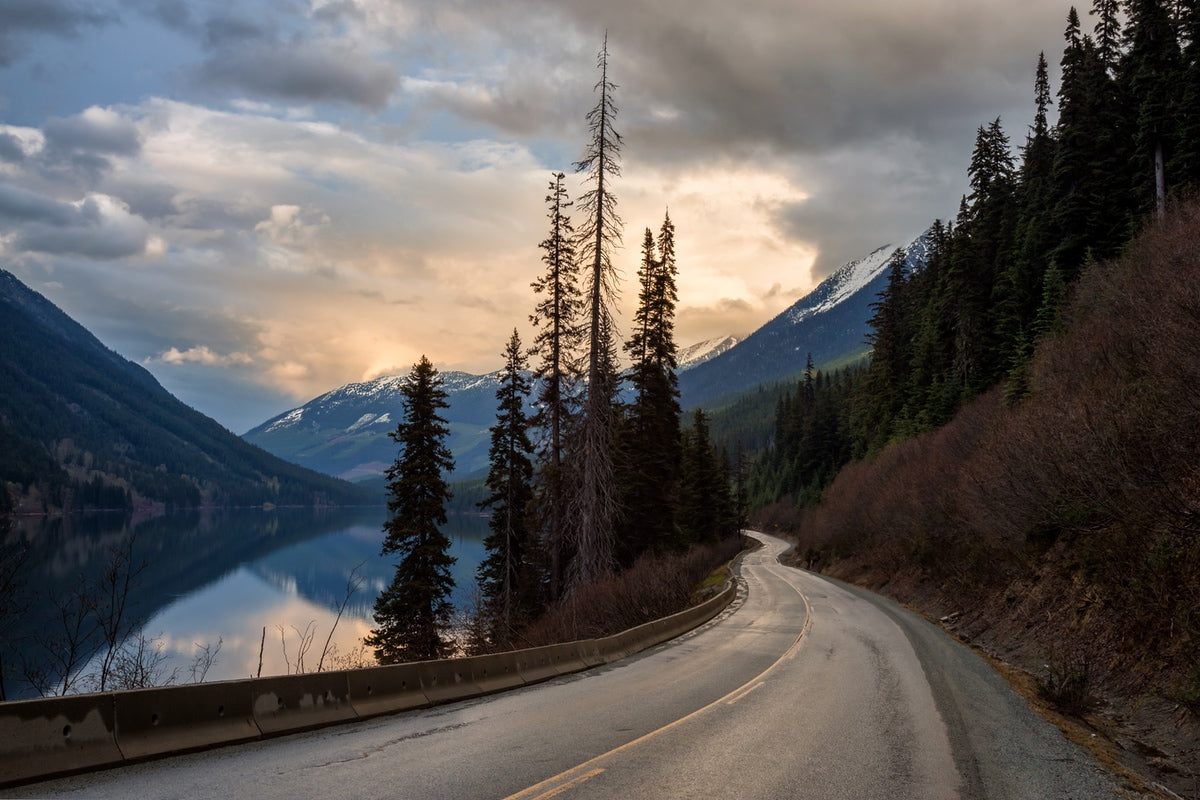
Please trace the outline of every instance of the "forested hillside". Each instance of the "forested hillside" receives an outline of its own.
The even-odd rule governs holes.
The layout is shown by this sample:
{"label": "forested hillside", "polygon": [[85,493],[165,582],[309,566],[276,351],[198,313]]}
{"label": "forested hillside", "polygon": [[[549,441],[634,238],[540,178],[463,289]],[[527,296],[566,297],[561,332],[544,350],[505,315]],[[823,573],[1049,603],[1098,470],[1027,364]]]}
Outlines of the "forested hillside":
{"label": "forested hillside", "polygon": [[879,452],[887,444],[946,423],[963,403],[998,384],[1010,404],[1029,394],[1027,367],[1037,344],[1058,331],[1068,289],[1090,265],[1118,256],[1147,221],[1160,219],[1168,206],[1200,189],[1200,16],[1193,4],[1170,4],[1157,0],[1130,0],[1124,25],[1116,0],[1096,1],[1094,34],[1084,33],[1076,9],[1069,11],[1060,88],[1053,94],[1044,55],[1037,58],[1033,87],[1035,117],[1017,157],[999,118],[979,127],[968,174],[971,189],[953,222],[934,222],[925,269],[908,271],[897,253],[888,281],[873,308],[870,366],[829,375],[810,371],[778,405],[774,446],[754,474],[751,491],[759,506],[789,495],[807,502],[815,500],[841,465]]}
{"label": "forested hillside", "polygon": [[154,505],[183,508],[205,505],[314,504],[362,502],[370,498],[359,488],[282,461],[245,442],[167,393],[147,371],[114,353],[40,295],[24,286],[10,273],[0,270],[0,443],[1,503],[34,513],[92,508],[118,509]]}
{"label": "forested hillside", "polygon": [[1150,744],[1113,748],[1119,759],[1151,753],[1165,780],[1196,774],[1200,678],[1200,388],[1200,206],[1194,198],[1200,185],[1200,14],[1194,5],[1132,0],[1123,7],[1100,0],[1094,6],[1095,31],[1086,35],[1074,9],[1069,14],[1056,124],[1048,121],[1053,100],[1044,59],[1038,61],[1035,84],[1036,118],[1017,159],[998,119],[979,128],[969,174],[972,188],[953,223],[937,224],[927,269],[913,275],[897,267],[874,308],[871,364],[829,375],[812,370],[777,403],[775,437],[751,476],[759,523],[793,531],[800,541],[797,560],[903,599],[1029,672],[1043,699],[1072,714],[1086,714],[1107,699],[1104,727]]}

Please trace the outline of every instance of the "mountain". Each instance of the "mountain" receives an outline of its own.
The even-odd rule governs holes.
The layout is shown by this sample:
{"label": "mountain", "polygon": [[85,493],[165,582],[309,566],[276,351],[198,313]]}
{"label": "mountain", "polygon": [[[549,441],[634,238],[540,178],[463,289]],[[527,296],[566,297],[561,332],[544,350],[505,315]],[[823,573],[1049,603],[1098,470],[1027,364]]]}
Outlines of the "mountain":
{"label": "mountain", "polygon": [[[888,264],[896,248],[890,244],[880,247],[862,259],[847,263],[823,281],[809,294],[732,348],[678,375],[683,408],[720,406],[731,396],[749,391],[756,387],[792,378],[803,372],[809,353],[817,365],[833,365],[861,357],[870,350],[866,341],[873,304],[886,284]],[[930,245],[927,231],[905,247],[908,270],[923,267]]]}
{"label": "mountain", "polygon": [[166,506],[179,507],[260,505],[266,503],[297,505],[364,502],[369,499],[359,487],[295,466],[249,444],[169,394],[148,371],[107,348],[88,331],[9,272],[0,269],[0,477],[9,491],[0,492],[0,504],[8,504],[12,495],[22,510],[39,511]]}
{"label": "mountain", "polygon": [[[729,335],[679,349],[678,376],[683,407],[691,408],[801,373],[809,351],[818,364],[865,355],[871,308],[887,280],[886,267],[895,248],[887,244],[864,258],[844,265],[804,298],[744,340]],[[402,376],[388,376],[339,388],[267,421],[244,434],[245,439],[282,458],[350,481],[379,477],[395,458],[398,446],[387,436],[402,418]],[[451,428],[447,443],[455,459],[454,481],[482,477],[488,469],[489,427],[494,424],[499,373],[480,376],[459,372],[442,372],[449,408],[443,413]],[[929,242],[924,234],[906,247],[910,270],[923,265]]]}
{"label": "mountain", "polygon": [[[378,477],[394,462],[398,445],[386,434],[394,431],[403,414],[401,388],[407,376],[386,376],[369,381],[349,384],[320,396],[299,407],[272,418],[244,434],[246,440],[284,459],[347,480],[358,481]],[[496,404],[495,393],[499,385],[499,372],[480,376],[462,372],[450,371],[440,373],[449,406],[443,413],[449,424],[450,433],[447,444],[456,459],[452,480],[467,480],[487,475],[491,425],[495,424]],[[731,336],[694,344],[679,351],[680,373],[729,350],[738,340]]]}
{"label": "mountain", "polygon": [[[387,434],[394,431],[403,414],[402,387],[408,376],[386,376],[365,382],[348,384],[318,397],[299,407],[266,421],[243,435],[246,440],[294,463],[349,480],[357,480],[379,476],[395,460],[397,445]],[[462,480],[487,474],[490,440],[489,427],[495,423],[496,407],[495,393],[499,385],[499,372],[481,376],[447,370],[440,374],[450,407],[442,413],[448,421],[450,432],[447,443],[455,459],[454,480]]]}
{"label": "mountain", "polygon": [[679,349],[677,356],[677,374],[692,369],[728,351],[739,343],[739,338],[734,336],[729,336],[722,338],[712,339]]}

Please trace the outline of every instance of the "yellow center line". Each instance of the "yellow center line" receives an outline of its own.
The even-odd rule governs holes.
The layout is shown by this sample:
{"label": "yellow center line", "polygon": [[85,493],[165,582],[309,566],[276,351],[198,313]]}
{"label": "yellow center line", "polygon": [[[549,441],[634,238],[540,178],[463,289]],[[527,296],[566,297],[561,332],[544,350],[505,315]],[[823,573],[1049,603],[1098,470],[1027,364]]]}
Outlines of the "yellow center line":
{"label": "yellow center line", "polygon": [[763,684],[763,679],[790,656],[800,645],[812,622],[811,607],[806,596],[795,586],[785,581],[800,597],[804,603],[806,614],[805,622],[797,638],[781,656],[761,673],[726,695],[687,715],[543,781],[508,797],[503,800],[546,800],[578,785],[605,770],[593,768],[603,761],[677,727],[724,703],[731,704]]}
{"label": "yellow center line", "polygon": [[766,682],[760,682],[742,692],[736,696],[726,701],[726,705],[733,705],[757,689],[762,687]]}
{"label": "yellow center line", "polygon": [[548,800],[571,789],[604,772],[604,768],[597,768],[564,783],[537,796],[536,800]]}

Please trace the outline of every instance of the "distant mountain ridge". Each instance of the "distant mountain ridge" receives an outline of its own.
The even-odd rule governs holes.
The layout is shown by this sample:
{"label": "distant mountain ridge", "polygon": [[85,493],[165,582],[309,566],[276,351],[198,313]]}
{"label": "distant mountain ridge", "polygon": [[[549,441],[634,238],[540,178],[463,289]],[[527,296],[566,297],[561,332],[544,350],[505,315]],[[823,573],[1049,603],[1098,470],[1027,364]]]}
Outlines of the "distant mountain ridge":
{"label": "distant mountain ridge", "polygon": [[368,499],[359,488],[301,468],[256,448],[167,393],[148,371],[104,346],[96,337],[10,273],[0,269],[0,479],[8,491],[0,492],[0,502],[7,504],[11,494],[22,511],[43,511],[138,507],[158,504],[172,506],[352,503]]}
{"label": "distant mountain ridge", "polygon": [[[265,422],[245,433],[243,438],[289,461],[351,481],[378,477],[395,459],[397,445],[387,434],[395,429],[403,414],[401,389],[408,377],[392,375],[342,386]],[[444,412],[451,432],[446,443],[456,459],[452,479],[463,480],[484,476],[488,468],[489,429],[495,422],[496,407],[495,392],[499,385],[499,372],[482,375],[450,371],[439,373],[450,408]],[[729,335],[698,343],[680,351],[680,373],[731,349],[739,340]]]}
{"label": "distant mountain ridge", "polygon": [[[815,290],[742,341],[733,336],[719,337],[678,350],[678,378],[684,408],[707,405],[731,394],[747,392],[763,384],[790,378],[802,371],[809,351],[818,363],[866,355],[871,307],[886,282],[886,267],[895,248],[887,244],[861,259],[847,263],[823,281]],[[394,460],[397,446],[388,436],[403,416],[401,388],[407,377],[393,375],[339,387],[245,432],[244,439],[289,461],[349,480],[377,479]],[[440,373],[450,408],[444,414],[451,428],[447,443],[455,458],[454,480],[481,478],[488,469],[489,426],[494,425],[499,372],[481,375],[450,371]],[[919,269],[927,256],[929,241],[923,234],[905,248],[910,269]]]}
{"label": "distant mountain ridge", "polygon": [[[876,302],[887,281],[887,267],[896,248],[890,244],[879,247],[864,258],[848,262],[820,283],[814,290],[732,348],[678,376],[683,408],[706,407],[721,404],[726,397],[797,376],[803,371],[809,354],[817,365],[842,362],[866,355],[870,350],[865,338],[870,328],[871,304]],[[930,243],[928,230],[904,247],[908,270],[921,269],[928,255]]]}
{"label": "distant mountain ridge", "polygon": [[[401,390],[407,379],[407,375],[389,375],[340,387],[267,421],[245,433],[243,439],[292,462],[348,480],[358,480],[379,476],[395,459],[397,445],[387,434],[395,429],[402,417],[403,399]],[[499,383],[499,372],[480,376],[458,371],[439,372],[451,408],[443,413],[449,423],[450,433],[447,443],[455,458],[454,479],[474,478],[486,472],[490,436],[488,430],[495,421],[496,406],[495,393]]]}

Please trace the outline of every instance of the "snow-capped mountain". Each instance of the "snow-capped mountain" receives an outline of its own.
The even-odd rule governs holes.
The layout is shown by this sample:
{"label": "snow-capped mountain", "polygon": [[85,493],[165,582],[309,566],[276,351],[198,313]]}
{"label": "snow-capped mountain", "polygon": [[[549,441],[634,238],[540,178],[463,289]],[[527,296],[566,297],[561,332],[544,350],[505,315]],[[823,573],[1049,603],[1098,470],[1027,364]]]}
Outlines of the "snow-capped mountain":
{"label": "snow-capped mountain", "polygon": [[[402,387],[407,379],[406,375],[380,377],[370,381],[349,384],[326,393],[299,407],[267,421],[246,433],[243,438],[282,458],[313,469],[350,480],[380,476],[396,457],[396,445],[388,436],[402,417]],[[456,458],[455,478],[465,478],[487,469],[488,429],[495,421],[495,393],[499,383],[499,373],[484,375],[447,371],[440,374],[450,407],[443,413],[451,428],[447,443]]]}
{"label": "snow-capped mountain", "polygon": [[[870,305],[876,301],[887,280],[887,267],[897,247],[889,244],[880,247],[865,257],[845,264],[823,281],[810,293],[731,349],[679,375],[681,402],[685,408],[718,404],[722,397],[747,391],[761,385],[792,378],[802,372],[809,353],[818,365],[842,362],[867,353],[869,349],[866,339],[872,314]],[[909,270],[922,268],[927,257],[930,244],[927,232],[903,247]]]}
{"label": "snow-capped mountain", "polygon": [[696,367],[726,352],[735,346],[740,339],[734,336],[727,336],[722,338],[711,339],[681,348],[677,351],[677,372],[682,372]]}
{"label": "snow-capped mountain", "polygon": [[[815,290],[741,342],[732,335],[679,348],[678,373],[682,404],[687,408],[709,404],[721,397],[792,377],[802,372],[809,352],[818,365],[865,354],[870,308],[886,282],[887,265],[895,248],[886,244],[862,259],[848,263],[824,280]],[[258,426],[245,434],[243,438],[282,458],[324,473],[352,480],[380,476],[395,458],[396,445],[388,436],[402,417],[403,374],[342,386]],[[454,480],[486,475],[490,425],[494,425],[499,372],[481,375],[450,371],[440,373],[449,405],[443,416],[449,421],[450,433],[447,443],[455,458]],[[930,243],[924,234],[905,247],[909,269],[919,269],[924,263]]]}
{"label": "snow-capped mountain", "polygon": [[[244,434],[244,439],[284,459],[349,481],[381,476],[396,456],[396,444],[388,437],[402,417],[402,388],[408,376],[392,375],[342,386],[267,421]],[[499,372],[481,375],[446,370],[440,373],[449,406],[442,414],[449,421],[450,433],[447,444],[455,458],[454,480],[485,475],[491,427],[495,422],[496,405],[495,394],[499,384]],[[699,343],[680,350],[680,373],[729,350],[738,340],[732,336]]]}

